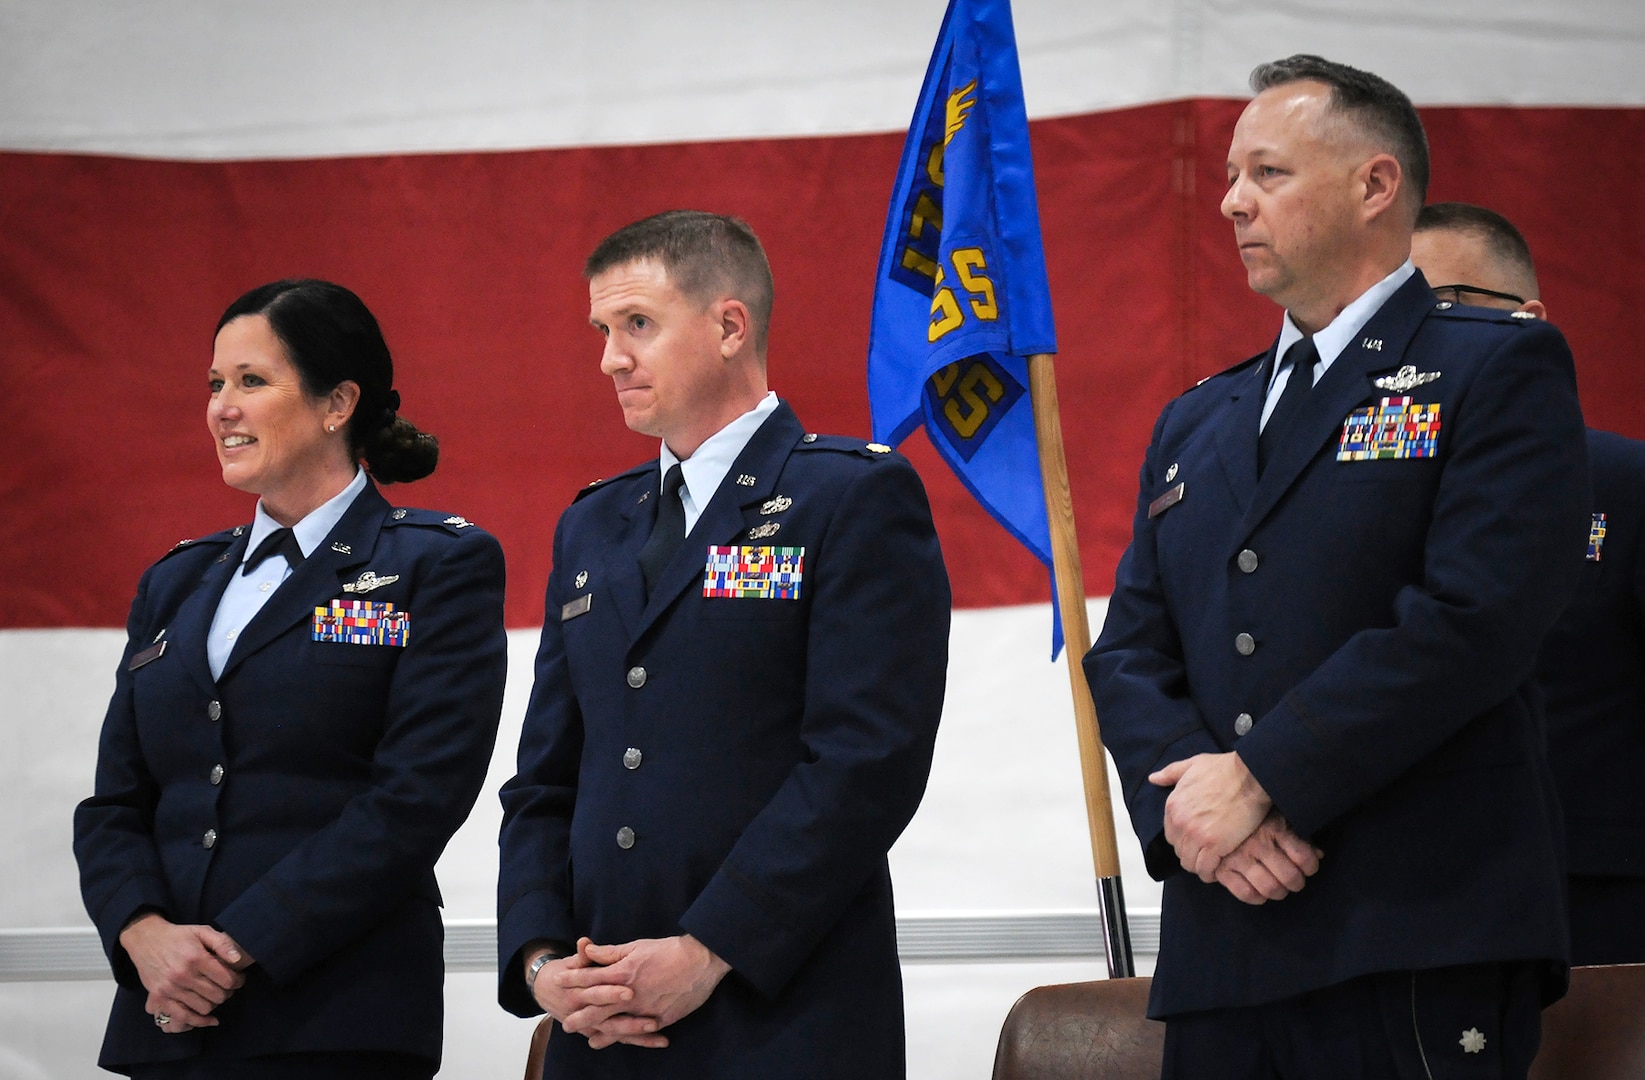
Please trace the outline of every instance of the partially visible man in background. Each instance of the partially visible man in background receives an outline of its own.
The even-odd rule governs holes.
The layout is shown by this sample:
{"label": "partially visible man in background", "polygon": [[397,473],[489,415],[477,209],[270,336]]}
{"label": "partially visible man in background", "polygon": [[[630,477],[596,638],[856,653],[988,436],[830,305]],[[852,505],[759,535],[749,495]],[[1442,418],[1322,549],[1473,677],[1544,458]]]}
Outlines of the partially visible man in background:
{"label": "partially visible man in background", "polygon": [[[1591,535],[1578,594],[1548,636],[1539,658],[1538,677],[1546,697],[1551,759],[1565,812],[1574,964],[1645,963],[1645,791],[1639,780],[1645,773],[1645,561],[1640,558],[1645,525],[1645,442],[1589,428],[1587,442],[1593,490]],[[1499,213],[1463,202],[1428,205],[1418,218],[1412,256],[1442,301],[1511,310],[1546,318],[1531,253],[1521,233]]]}

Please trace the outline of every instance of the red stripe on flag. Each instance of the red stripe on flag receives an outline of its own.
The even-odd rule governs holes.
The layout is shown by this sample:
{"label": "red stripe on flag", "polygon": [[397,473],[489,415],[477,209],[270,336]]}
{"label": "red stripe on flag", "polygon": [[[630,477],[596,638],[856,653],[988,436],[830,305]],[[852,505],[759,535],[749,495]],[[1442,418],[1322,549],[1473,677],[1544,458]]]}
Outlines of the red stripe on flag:
{"label": "red stripe on flag", "polygon": [[[203,422],[212,327],[224,306],[247,287],[290,274],[334,278],[359,292],[380,318],[395,354],[406,416],[442,438],[442,466],[428,482],[386,490],[392,502],[458,512],[498,534],[509,556],[509,625],[539,623],[554,520],[581,485],[652,455],[655,444],[624,429],[587,318],[581,259],[612,228],[661,208],[694,206],[744,215],[767,242],[778,284],[771,364],[772,384],[815,430],[868,435],[864,361],[875,261],[901,134],[626,148],[238,163],[176,163],[65,155],[0,154],[0,505],[0,628],[120,624],[140,570],[179,539],[251,520],[251,498],[223,488]],[[1129,533],[1140,457],[1160,405],[1198,379],[1263,348],[1277,330],[1278,310],[1249,291],[1218,206],[1227,140],[1242,103],[1210,100],[1163,104],[1032,124],[1045,242],[1060,339],[1059,392],[1089,592],[1104,594]],[[1574,344],[1591,424],[1645,436],[1645,368],[1636,359],[1645,319],[1645,109],[1426,109],[1435,160],[1432,199],[1467,199],[1503,210],[1525,231],[1540,266],[1545,301]],[[988,519],[916,435],[906,447],[929,486],[958,605],[970,608],[1047,600],[1043,569]]]}

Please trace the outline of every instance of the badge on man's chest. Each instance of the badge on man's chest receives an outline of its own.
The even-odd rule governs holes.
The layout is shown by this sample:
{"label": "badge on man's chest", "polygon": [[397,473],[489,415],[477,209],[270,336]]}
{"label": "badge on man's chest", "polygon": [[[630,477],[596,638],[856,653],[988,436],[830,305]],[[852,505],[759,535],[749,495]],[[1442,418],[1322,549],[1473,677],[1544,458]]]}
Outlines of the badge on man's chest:
{"label": "badge on man's chest", "polygon": [[1586,557],[1586,561],[1601,562],[1603,545],[1607,530],[1607,513],[1596,512],[1591,515],[1591,524]]}
{"label": "badge on man's chest", "polygon": [[332,600],[327,606],[315,607],[311,634],[313,641],[322,642],[405,647],[409,634],[409,612],[396,609],[393,604],[359,600]]}
{"label": "badge on man's chest", "polygon": [[709,546],[702,593],[705,598],[779,599],[800,600],[803,577],[804,547],[737,546]]}
{"label": "badge on man's chest", "polygon": [[1383,397],[1377,405],[1354,410],[1345,421],[1336,457],[1338,461],[1402,460],[1436,457],[1441,423],[1441,403],[1419,404],[1409,396]]}

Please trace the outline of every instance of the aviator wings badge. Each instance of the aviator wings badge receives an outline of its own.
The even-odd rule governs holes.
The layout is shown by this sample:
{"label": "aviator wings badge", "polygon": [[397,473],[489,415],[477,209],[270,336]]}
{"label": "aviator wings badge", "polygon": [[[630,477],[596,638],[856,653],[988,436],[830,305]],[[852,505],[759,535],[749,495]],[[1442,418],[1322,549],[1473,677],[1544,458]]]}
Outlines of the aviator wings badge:
{"label": "aviator wings badge", "polygon": [[343,592],[359,595],[363,595],[398,581],[400,575],[392,575],[380,577],[373,572],[368,570],[360,575],[358,579],[351,583],[345,583],[342,587]]}
{"label": "aviator wings badge", "polygon": [[1418,386],[1434,381],[1442,375],[1439,371],[1419,373],[1413,365],[1405,365],[1398,369],[1395,375],[1380,377],[1374,380],[1374,385],[1381,389],[1403,394]]}

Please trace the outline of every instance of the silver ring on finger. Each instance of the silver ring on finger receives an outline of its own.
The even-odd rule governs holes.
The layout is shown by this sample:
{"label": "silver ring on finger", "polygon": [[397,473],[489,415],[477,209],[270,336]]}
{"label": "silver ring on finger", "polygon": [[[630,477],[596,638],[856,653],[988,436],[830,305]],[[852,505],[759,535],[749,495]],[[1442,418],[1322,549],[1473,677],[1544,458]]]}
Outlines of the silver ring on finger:
{"label": "silver ring on finger", "polygon": [[157,1027],[163,1029],[171,1022],[172,1017],[164,1011],[157,1011],[154,1015],[154,1021]]}

